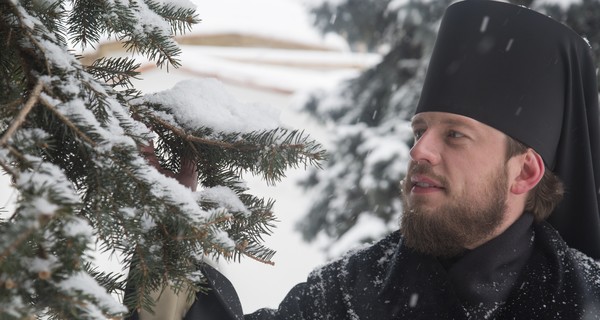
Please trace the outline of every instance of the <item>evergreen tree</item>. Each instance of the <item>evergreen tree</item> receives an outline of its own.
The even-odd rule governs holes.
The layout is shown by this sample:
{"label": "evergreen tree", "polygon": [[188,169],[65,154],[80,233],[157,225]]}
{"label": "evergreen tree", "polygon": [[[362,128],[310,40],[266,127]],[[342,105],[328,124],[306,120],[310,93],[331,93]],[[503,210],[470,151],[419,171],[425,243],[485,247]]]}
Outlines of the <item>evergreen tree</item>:
{"label": "evergreen tree", "polygon": [[[416,105],[427,61],[426,57],[433,44],[438,22],[449,1],[425,1],[417,0],[401,1],[385,0],[363,1],[360,10],[355,10],[355,0],[337,1],[335,6],[328,2],[314,9],[317,25],[325,32],[334,31],[347,36],[347,40],[355,48],[365,47],[375,51],[385,52],[380,62],[357,77],[341,83],[333,92],[321,91],[312,92],[301,109],[328,127],[331,140],[326,168],[322,171],[311,170],[308,176],[301,184],[307,189],[314,190],[316,198],[306,217],[298,225],[305,240],[309,241],[324,233],[330,244],[327,249],[332,256],[348,248],[335,246],[336,242],[355,244],[359,241],[368,241],[379,237],[390,230],[396,229],[401,207],[399,199],[399,182],[404,176],[413,135],[408,122]],[[367,32],[360,32],[356,28],[364,28]],[[351,238],[347,240],[339,239],[345,236]],[[368,230],[359,227],[367,226]]]}
{"label": "evergreen tree", "polygon": [[[347,80],[331,91],[322,90],[311,92],[299,108],[327,127],[330,139],[328,160],[323,171],[312,170],[300,184],[316,196],[305,218],[300,220],[298,227],[307,242],[319,237],[328,239],[327,249],[332,256],[360,242],[370,241],[398,228],[401,206],[399,198],[399,183],[404,177],[409,156],[408,152],[413,143],[409,122],[416,106],[440,19],[446,7],[453,1],[409,0],[344,0],[332,2],[328,1],[313,9],[315,25],[325,32],[336,32],[345,36],[353,48],[366,48],[372,51],[383,52],[381,61],[355,78]],[[593,0],[576,1],[566,9],[557,5],[536,5],[535,1],[513,0],[518,5],[529,5],[564,22],[589,39],[597,55],[600,59],[600,2]]]}
{"label": "evergreen tree", "polygon": [[[289,166],[318,164],[323,155],[320,146],[303,134],[279,128],[234,130],[206,121],[199,127],[190,118],[211,119],[212,113],[189,115],[189,103],[178,101],[171,91],[144,96],[129,81],[138,75],[136,68],[140,65],[132,58],[101,58],[85,67],[69,49],[69,42],[84,47],[97,45],[104,36],[118,39],[127,50],[151,59],[160,67],[177,67],[180,50],[172,36],[188,31],[198,20],[193,6],[184,6],[184,1],[120,0],[107,1],[89,0],[22,1],[0,0],[0,166],[11,178],[18,195],[16,209],[0,225],[0,319],[26,319],[43,316],[53,319],[104,319],[121,316],[137,308],[152,309],[151,291],[164,286],[202,288],[202,277],[197,270],[204,256],[237,260],[244,256],[268,263],[274,252],[262,245],[262,238],[273,226],[272,200],[252,196],[244,185],[242,174],[248,172],[262,176],[268,184],[279,181]],[[156,142],[156,159],[165,171],[178,172],[190,162],[198,169],[199,191],[195,193],[160,173],[140,154],[140,148],[154,138]],[[105,251],[121,254],[133,290],[122,303],[112,297],[125,291],[125,274],[103,273],[89,255],[94,243]],[[202,98],[202,88],[181,85],[176,93],[181,96],[192,95]],[[211,105],[228,102],[227,96],[209,101],[195,101],[201,105]],[[221,89],[210,82],[198,82],[210,93]]]}

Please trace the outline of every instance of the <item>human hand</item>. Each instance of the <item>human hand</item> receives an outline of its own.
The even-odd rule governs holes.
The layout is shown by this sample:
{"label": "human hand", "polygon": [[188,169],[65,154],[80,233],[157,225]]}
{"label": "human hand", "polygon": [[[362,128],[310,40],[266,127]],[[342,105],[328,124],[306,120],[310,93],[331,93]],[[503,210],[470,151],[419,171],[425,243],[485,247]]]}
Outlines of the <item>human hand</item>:
{"label": "human hand", "polygon": [[153,142],[151,139],[147,145],[140,145],[140,151],[148,162],[151,165],[164,175],[168,177],[174,178],[183,185],[189,188],[193,191],[196,191],[198,174],[196,163],[193,158],[187,157],[181,157],[180,170],[177,174],[162,167],[156,155]]}

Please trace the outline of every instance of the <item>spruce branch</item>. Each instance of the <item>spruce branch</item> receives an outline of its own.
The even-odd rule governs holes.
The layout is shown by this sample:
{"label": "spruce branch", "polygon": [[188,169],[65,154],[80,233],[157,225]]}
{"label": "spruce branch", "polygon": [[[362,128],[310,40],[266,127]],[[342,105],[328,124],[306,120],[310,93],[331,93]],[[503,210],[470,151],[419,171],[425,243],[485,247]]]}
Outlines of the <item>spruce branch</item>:
{"label": "spruce branch", "polygon": [[[198,267],[206,255],[234,260],[243,257],[270,264],[274,252],[260,244],[273,227],[272,200],[266,201],[246,193],[241,173],[250,171],[266,175],[271,181],[280,178],[285,168],[319,159],[320,148],[316,147],[300,133],[278,130],[250,133],[220,132],[210,127],[190,128],[169,120],[175,110],[146,110],[142,121],[155,128],[146,131],[129,113],[136,114],[135,99],[141,97],[130,82],[138,75],[135,60],[122,58],[101,58],[85,68],[67,48],[66,37],[83,46],[93,46],[105,34],[123,41],[124,48],[148,56],[159,64],[178,66],[179,49],[172,35],[186,30],[199,21],[194,11],[151,0],[136,1],[72,0],[70,11],[65,9],[67,2],[4,1],[0,6],[0,43],[1,107],[0,166],[12,176],[19,195],[17,210],[0,228],[0,278],[12,280],[15,291],[0,293],[0,305],[5,306],[18,299],[26,302],[16,313],[18,317],[34,314],[52,319],[67,318],[89,319],[94,317],[85,307],[96,307],[107,317],[125,314],[124,308],[105,302],[114,301],[77,286],[82,283],[99,284],[113,294],[126,289],[124,279],[118,275],[100,273],[89,267],[89,245],[96,240],[101,251],[122,253],[124,269],[131,269],[128,282],[135,293],[122,295],[127,307],[149,309],[153,303],[150,293],[166,284],[176,287],[184,282],[202,290]],[[193,193],[171,179],[166,179],[144,160],[137,145],[149,140],[152,130],[158,135],[157,150],[161,167],[177,174],[186,173],[190,161],[197,165],[200,185],[214,193]],[[49,270],[33,270],[26,268],[34,258],[50,264]],[[68,290],[60,289],[67,281],[73,285]],[[156,19],[139,19],[149,15]],[[6,314],[0,309],[0,318]]]}
{"label": "spruce branch", "polygon": [[[12,10],[11,14],[17,17],[19,21],[19,31],[23,33],[28,39],[34,47],[41,52],[45,52],[44,47],[37,39],[34,34],[36,26],[43,28],[43,26],[37,25],[29,26],[27,21],[31,21],[29,16],[25,18],[24,14],[27,11],[21,11],[17,6],[20,4],[17,2],[13,2],[9,1],[9,5],[12,5]],[[52,74],[51,69],[50,59],[44,59],[45,71],[50,75]],[[27,53],[25,54],[28,55],[35,56],[36,54],[35,49],[21,47],[20,49]]]}
{"label": "spruce branch", "polygon": [[22,98],[18,98],[14,100],[5,104],[1,105],[0,104],[0,108],[5,109],[11,109],[15,108],[20,105],[23,101],[23,99]]}
{"label": "spruce branch", "polygon": [[[308,142],[307,138],[295,131],[291,132],[286,139],[278,143],[275,135],[279,132],[286,133],[282,129],[256,134],[250,134],[245,136],[246,140],[239,140],[236,135],[230,139],[238,141],[232,142],[226,140],[219,140],[200,137],[189,133],[180,127],[174,125],[153,114],[146,114],[151,120],[150,122],[157,124],[170,131],[183,140],[196,143],[207,146],[212,146],[222,149],[249,152],[264,150],[267,145],[269,148],[267,155],[276,156],[280,151],[287,150],[298,151],[298,156],[308,160],[311,165],[318,165],[320,161],[325,158],[325,154],[318,144]],[[253,143],[250,141],[256,141],[259,143]]]}
{"label": "spruce branch", "polygon": [[91,66],[87,67],[87,72],[100,79],[105,83],[107,83],[114,87],[121,86],[127,88],[133,87],[130,79],[136,79],[140,72],[136,71],[140,66],[141,64],[132,59],[126,58],[108,58],[102,57],[102,58],[95,60]]}
{"label": "spruce branch", "polygon": [[148,1],[148,6],[158,14],[164,19],[169,22],[172,27],[172,31],[176,36],[177,32],[182,34],[187,31],[190,31],[192,26],[200,22],[200,20],[194,9],[176,7],[173,4],[167,3],[162,4],[162,5],[155,1]]}
{"label": "spruce branch", "polygon": [[[13,179],[18,178],[20,175],[18,171],[9,164],[2,160],[0,160],[0,165],[6,172],[10,174]],[[19,161],[23,162],[27,162],[27,160],[23,154],[15,149],[14,147],[9,145],[10,146],[6,146],[10,154],[18,158]]]}
{"label": "spruce branch", "polygon": [[177,56],[181,55],[181,50],[174,41],[170,35],[164,35],[160,29],[154,29],[153,31],[147,34],[137,35],[139,34],[130,34],[124,44],[127,52],[136,53],[146,56],[151,60],[155,62],[160,69],[166,62],[167,70],[169,65],[177,68],[181,65]]}
{"label": "spruce branch", "polygon": [[8,257],[20,246],[26,241],[28,240],[35,230],[35,228],[33,227],[29,227],[25,232],[21,232],[13,242],[6,248],[0,253],[0,264],[4,262],[6,259]]}
{"label": "spruce branch", "polygon": [[264,257],[259,256],[249,252],[248,249],[248,244],[247,243],[243,244],[240,244],[235,248],[245,256],[249,258],[264,264],[266,264],[274,266],[275,264],[274,262],[270,260],[274,253],[275,252],[271,253],[264,254]]}

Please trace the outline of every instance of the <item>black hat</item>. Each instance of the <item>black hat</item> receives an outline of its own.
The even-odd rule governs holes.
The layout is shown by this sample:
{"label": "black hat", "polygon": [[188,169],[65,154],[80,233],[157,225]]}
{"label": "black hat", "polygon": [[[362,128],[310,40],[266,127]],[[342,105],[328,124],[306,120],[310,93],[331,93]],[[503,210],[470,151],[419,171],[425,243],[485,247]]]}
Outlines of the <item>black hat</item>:
{"label": "black hat", "polygon": [[596,69],[589,44],[570,28],[542,14],[524,7],[496,1],[466,0],[449,6],[442,20],[416,113],[431,111],[447,112],[467,116],[497,129],[530,147],[541,155],[547,168],[559,176],[565,185],[565,197],[548,219],[569,245],[596,259],[600,259],[600,212],[599,208],[600,166],[600,119],[596,78]]}

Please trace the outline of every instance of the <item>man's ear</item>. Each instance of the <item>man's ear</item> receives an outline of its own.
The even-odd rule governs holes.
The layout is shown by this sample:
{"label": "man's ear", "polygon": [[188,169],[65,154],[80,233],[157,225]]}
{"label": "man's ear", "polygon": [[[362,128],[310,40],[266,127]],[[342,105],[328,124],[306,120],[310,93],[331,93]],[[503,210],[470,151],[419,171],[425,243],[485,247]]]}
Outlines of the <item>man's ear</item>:
{"label": "man's ear", "polygon": [[513,181],[510,190],[513,194],[522,194],[528,192],[536,186],[543,176],[545,171],[545,167],[541,156],[530,148],[523,154],[516,157],[520,166],[520,171],[517,176]]}

